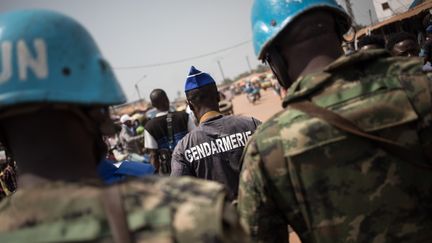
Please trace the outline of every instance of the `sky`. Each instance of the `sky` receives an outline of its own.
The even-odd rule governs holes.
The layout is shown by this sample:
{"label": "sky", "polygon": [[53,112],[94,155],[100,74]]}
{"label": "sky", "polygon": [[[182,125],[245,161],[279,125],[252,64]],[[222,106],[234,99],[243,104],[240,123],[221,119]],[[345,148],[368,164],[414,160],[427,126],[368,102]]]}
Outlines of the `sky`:
{"label": "sky", "polygon": [[[253,0],[101,0],[1,0],[0,13],[13,10],[37,8],[55,10],[71,16],[85,26],[95,39],[103,54],[112,66],[129,101],[135,101],[140,97],[134,86],[138,86],[141,97],[148,100],[149,93],[156,88],[163,88],[172,100],[179,94],[183,95],[183,89],[185,80],[191,65],[203,71],[211,74],[218,83],[223,80],[221,71],[218,65],[219,61],[224,77],[233,79],[236,75],[249,70],[248,60],[253,69],[259,64],[253,50],[251,41],[252,37],[250,19],[250,12]],[[370,20],[368,10],[373,8],[372,0],[352,0],[355,18],[358,23],[369,24]],[[152,64],[161,64],[203,55],[210,53],[215,53],[207,56],[174,64],[154,66]],[[148,66],[143,68],[133,68],[138,66]]]}

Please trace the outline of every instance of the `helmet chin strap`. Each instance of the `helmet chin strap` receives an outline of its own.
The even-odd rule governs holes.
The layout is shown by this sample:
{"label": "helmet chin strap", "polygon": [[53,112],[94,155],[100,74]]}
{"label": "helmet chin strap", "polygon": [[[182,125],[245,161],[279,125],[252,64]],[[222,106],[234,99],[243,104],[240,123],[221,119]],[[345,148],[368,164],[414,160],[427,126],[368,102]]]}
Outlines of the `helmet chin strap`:
{"label": "helmet chin strap", "polygon": [[280,53],[275,47],[269,47],[268,52],[267,52],[265,61],[270,67],[273,73],[276,77],[278,81],[281,86],[287,89],[288,88],[292,85],[293,81],[289,74],[287,70],[288,66],[282,55]]}

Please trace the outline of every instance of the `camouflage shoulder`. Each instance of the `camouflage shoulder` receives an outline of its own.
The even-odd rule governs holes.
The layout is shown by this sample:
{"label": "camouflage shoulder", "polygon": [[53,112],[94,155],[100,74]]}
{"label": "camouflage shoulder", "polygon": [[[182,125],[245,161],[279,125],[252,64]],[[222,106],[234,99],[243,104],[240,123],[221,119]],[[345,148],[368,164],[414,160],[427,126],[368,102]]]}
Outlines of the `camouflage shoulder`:
{"label": "camouflage shoulder", "polygon": [[310,119],[307,115],[300,111],[292,109],[288,107],[274,115],[260,126],[257,130],[253,137],[253,140],[256,144],[261,156],[265,156],[265,154],[275,150],[278,145],[282,144],[284,148],[284,155],[290,155],[293,148],[298,148],[297,143],[297,139],[294,133],[288,132],[296,128],[296,124],[301,124],[306,120]]}
{"label": "camouflage shoulder", "polygon": [[381,66],[382,66],[386,65],[388,68],[384,70],[387,70],[387,75],[395,75],[399,74],[410,75],[424,75],[422,68],[423,65],[422,60],[416,57],[389,57],[385,58],[379,59],[376,61],[376,65]]}
{"label": "camouflage shoulder", "polygon": [[[121,186],[125,201],[125,205],[129,215],[129,224],[132,229],[149,228],[160,228],[159,238],[163,238],[163,236],[170,237],[170,232],[174,232],[173,238],[178,242],[207,242],[211,241],[220,242],[235,242],[244,238],[244,232],[241,228],[235,211],[226,200],[226,195],[224,187],[219,183],[188,177],[148,177],[138,181],[132,181]],[[143,212],[148,212],[147,220],[142,221]],[[154,225],[147,225],[153,221]]]}
{"label": "camouflage shoulder", "polygon": [[[211,200],[219,196],[224,193],[224,189],[222,185],[215,182],[188,177],[178,177],[174,178],[168,177],[161,177],[154,176],[150,177],[146,177],[139,180],[132,180],[121,185],[125,193],[142,193],[145,195],[151,192],[155,195],[159,195],[164,198],[168,194],[172,199],[176,199],[176,201],[189,200],[195,200],[202,201]],[[144,196],[142,200],[146,200]]]}
{"label": "camouflage shoulder", "polygon": [[422,126],[428,126],[432,118],[432,114],[429,113],[432,108],[432,99],[431,95],[432,85],[432,74],[423,72],[422,68],[423,64],[422,60],[415,58],[397,57],[393,57],[395,58],[390,58],[386,61],[391,62],[388,69],[389,76],[393,76],[398,77],[401,87],[405,92],[409,99],[413,107],[416,112],[427,124]]}
{"label": "camouflage shoulder", "polygon": [[108,230],[104,221],[104,212],[101,205],[100,194],[102,190],[100,186],[90,186],[86,184],[57,182],[51,182],[29,189],[20,189],[13,195],[0,202],[0,215],[2,215],[2,220],[0,220],[0,242],[64,242],[81,241],[91,239],[104,238],[107,234]]}
{"label": "camouflage shoulder", "polygon": [[[242,235],[242,231],[237,228],[239,224],[234,210],[230,210],[225,200],[225,192],[223,186],[214,182],[204,181],[186,177],[176,178],[149,177],[142,180],[125,182],[119,185],[129,227],[137,242],[207,242],[211,241],[232,242]],[[2,217],[0,224],[0,242],[76,242],[81,241],[104,242],[111,238],[111,231],[107,222],[107,213],[104,209],[103,196],[104,187],[77,183],[66,183],[50,183],[44,186],[29,190],[22,189],[10,197],[0,202],[0,213]]]}

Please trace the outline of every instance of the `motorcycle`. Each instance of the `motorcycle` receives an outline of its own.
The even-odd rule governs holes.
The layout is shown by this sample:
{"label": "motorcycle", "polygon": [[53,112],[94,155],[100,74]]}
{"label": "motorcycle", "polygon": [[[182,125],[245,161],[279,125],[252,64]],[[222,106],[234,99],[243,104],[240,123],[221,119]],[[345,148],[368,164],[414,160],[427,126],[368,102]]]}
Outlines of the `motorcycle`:
{"label": "motorcycle", "polygon": [[252,91],[247,93],[247,99],[248,99],[250,103],[255,104],[255,102],[259,100],[261,97],[259,90],[255,89],[253,90]]}

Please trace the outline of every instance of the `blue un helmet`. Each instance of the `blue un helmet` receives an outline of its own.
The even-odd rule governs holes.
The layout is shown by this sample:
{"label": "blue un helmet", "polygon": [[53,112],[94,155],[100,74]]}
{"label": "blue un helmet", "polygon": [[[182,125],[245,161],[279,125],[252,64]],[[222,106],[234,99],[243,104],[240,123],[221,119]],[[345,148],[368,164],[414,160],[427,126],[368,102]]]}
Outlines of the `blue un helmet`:
{"label": "blue un helmet", "polygon": [[252,10],[252,14],[251,19],[252,23],[253,41],[254,49],[256,54],[260,60],[264,60],[265,56],[266,50],[272,42],[295,18],[308,11],[319,8],[324,8],[334,12],[339,17],[340,21],[336,21],[340,24],[340,32],[343,34],[349,30],[351,23],[351,19],[341,6],[334,0],[255,0]]}
{"label": "blue un helmet", "polygon": [[83,105],[96,105],[107,106],[125,102],[125,96],[115,77],[109,65],[102,56],[96,44],[84,27],[71,18],[55,12],[43,10],[26,10],[0,14],[0,109],[26,103],[61,103]]}

